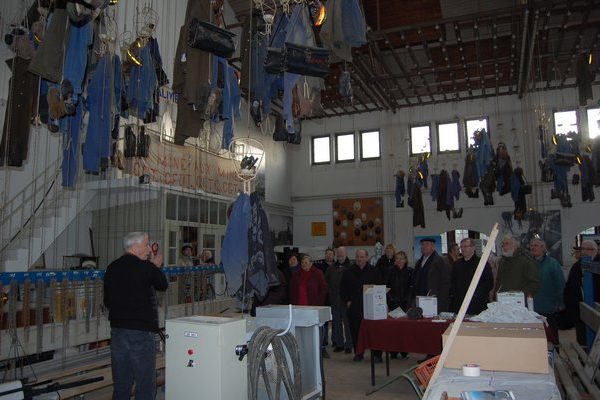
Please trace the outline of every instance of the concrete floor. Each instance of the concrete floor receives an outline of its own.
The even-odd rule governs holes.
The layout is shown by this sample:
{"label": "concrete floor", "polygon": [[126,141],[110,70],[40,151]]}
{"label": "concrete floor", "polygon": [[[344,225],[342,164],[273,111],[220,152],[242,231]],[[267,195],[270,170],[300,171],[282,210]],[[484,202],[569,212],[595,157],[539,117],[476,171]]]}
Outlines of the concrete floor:
{"label": "concrete floor", "polygon": [[[378,400],[419,399],[410,385],[405,379],[398,380],[377,392],[367,396],[366,392],[372,388],[370,380],[370,356],[368,350],[365,354],[365,359],[361,362],[352,361],[353,354],[335,353],[328,349],[331,359],[324,359],[324,365],[326,384],[326,399],[331,400],[354,400],[361,399]],[[416,354],[411,354],[405,359],[390,360],[390,377],[397,376],[402,372],[415,364],[424,355]],[[384,363],[375,364],[375,376],[376,384],[379,384],[390,378],[386,377],[385,358],[384,354]]]}

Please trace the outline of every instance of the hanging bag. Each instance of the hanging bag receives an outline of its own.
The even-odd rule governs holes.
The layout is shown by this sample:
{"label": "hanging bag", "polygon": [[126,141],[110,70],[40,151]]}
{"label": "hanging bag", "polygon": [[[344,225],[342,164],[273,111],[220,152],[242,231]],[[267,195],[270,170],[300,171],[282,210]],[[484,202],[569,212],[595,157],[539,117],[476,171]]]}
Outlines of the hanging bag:
{"label": "hanging bag", "polygon": [[189,24],[188,33],[188,45],[193,48],[209,52],[217,56],[225,58],[231,57],[235,51],[235,45],[233,39],[236,35],[229,31],[218,27],[205,21],[193,18]]}

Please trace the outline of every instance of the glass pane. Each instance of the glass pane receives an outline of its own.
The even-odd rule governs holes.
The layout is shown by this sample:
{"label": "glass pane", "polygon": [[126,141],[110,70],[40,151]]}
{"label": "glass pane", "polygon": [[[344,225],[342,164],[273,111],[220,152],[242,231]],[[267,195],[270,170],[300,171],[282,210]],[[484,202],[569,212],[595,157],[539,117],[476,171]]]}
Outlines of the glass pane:
{"label": "glass pane", "polygon": [[337,150],[336,155],[337,153],[336,161],[355,160],[354,143],[354,134],[347,134],[345,135],[338,135],[336,141],[337,139]]}
{"label": "glass pane", "polygon": [[208,200],[206,200],[202,199],[201,201],[200,199],[200,208],[199,212],[200,214],[200,223],[208,223],[208,204],[209,204]]}
{"label": "glass pane", "polygon": [[215,246],[215,239],[216,239],[214,234],[204,234],[203,237],[203,250],[209,249],[210,250],[214,250]]}
{"label": "glass pane", "polygon": [[440,152],[451,151],[458,151],[460,148],[459,142],[458,123],[449,123],[445,124],[438,124],[438,144]]}
{"label": "glass pane", "polygon": [[177,218],[177,213],[176,215],[177,209],[177,196],[173,194],[169,193],[167,193],[166,204],[166,217],[167,219],[176,220]]}
{"label": "glass pane", "polygon": [[380,154],[379,131],[373,131],[369,132],[361,132],[361,152],[362,150],[361,159],[375,158],[379,158]]}
{"label": "glass pane", "polygon": [[578,133],[577,119],[577,115],[576,111],[566,111],[562,112],[554,112],[555,132],[557,134],[566,134],[570,132]]}
{"label": "glass pane", "polygon": [[430,126],[421,126],[417,127],[411,127],[411,154],[418,154],[428,152],[431,150],[430,143]]}
{"label": "glass pane", "polygon": [[227,219],[226,215],[227,209],[227,204],[225,203],[218,203],[219,223],[221,225],[226,225]]}
{"label": "glass pane", "polygon": [[178,254],[177,249],[169,249],[168,256],[168,265],[175,265],[177,264],[177,260]]}
{"label": "glass pane", "polygon": [[187,221],[188,217],[188,197],[183,196],[179,196],[178,201],[178,217],[177,219],[181,221]]}
{"label": "glass pane", "polygon": [[600,136],[600,108],[591,109],[587,110],[587,116],[588,126],[589,138],[592,139],[596,137]]}
{"label": "glass pane", "polygon": [[171,247],[177,247],[177,232],[175,231],[169,231],[169,242],[168,246]]}
{"label": "glass pane", "polygon": [[198,214],[199,202],[197,198],[189,198],[189,221],[194,222],[198,222],[199,215]]}
{"label": "glass pane", "polygon": [[317,137],[313,138],[313,163],[328,163],[331,161],[330,154],[330,136],[324,137]]}
{"label": "glass pane", "polygon": [[474,144],[473,136],[475,132],[484,128],[489,135],[489,127],[488,129],[487,117],[482,119],[478,119],[466,120],[466,133],[469,147]]}
{"label": "glass pane", "polygon": [[210,203],[209,210],[209,224],[218,224],[218,202],[211,201]]}

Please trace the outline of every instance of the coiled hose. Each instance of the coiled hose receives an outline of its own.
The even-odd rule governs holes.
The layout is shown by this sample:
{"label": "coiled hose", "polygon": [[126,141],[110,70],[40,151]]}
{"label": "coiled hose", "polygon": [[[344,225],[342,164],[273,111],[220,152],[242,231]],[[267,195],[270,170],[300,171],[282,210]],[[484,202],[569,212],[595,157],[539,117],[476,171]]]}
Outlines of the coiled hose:
{"label": "coiled hose", "polygon": [[[283,331],[262,326],[258,328],[254,333],[249,343],[247,359],[248,383],[248,400],[258,400],[259,381],[261,376],[269,399],[280,399],[282,382],[289,400],[301,400],[302,391],[299,348],[295,337],[289,332],[282,336],[276,336]],[[269,345],[271,345],[277,369],[269,372],[276,377],[274,389],[269,378],[265,360]],[[288,364],[287,353],[292,364]],[[293,368],[293,377],[291,372]]]}

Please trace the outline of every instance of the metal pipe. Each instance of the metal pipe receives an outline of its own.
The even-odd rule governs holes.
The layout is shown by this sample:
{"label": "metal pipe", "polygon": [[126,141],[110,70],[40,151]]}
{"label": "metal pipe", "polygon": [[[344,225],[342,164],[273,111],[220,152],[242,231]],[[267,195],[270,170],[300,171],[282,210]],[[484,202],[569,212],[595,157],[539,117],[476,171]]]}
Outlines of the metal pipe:
{"label": "metal pipe", "polygon": [[526,41],[528,29],[528,23],[529,9],[525,8],[524,19],[522,38],[522,45],[519,66],[519,71],[518,69],[519,76],[517,84],[517,88],[516,92],[520,94],[520,89],[522,84],[523,74],[523,69],[524,59],[527,41]]}

